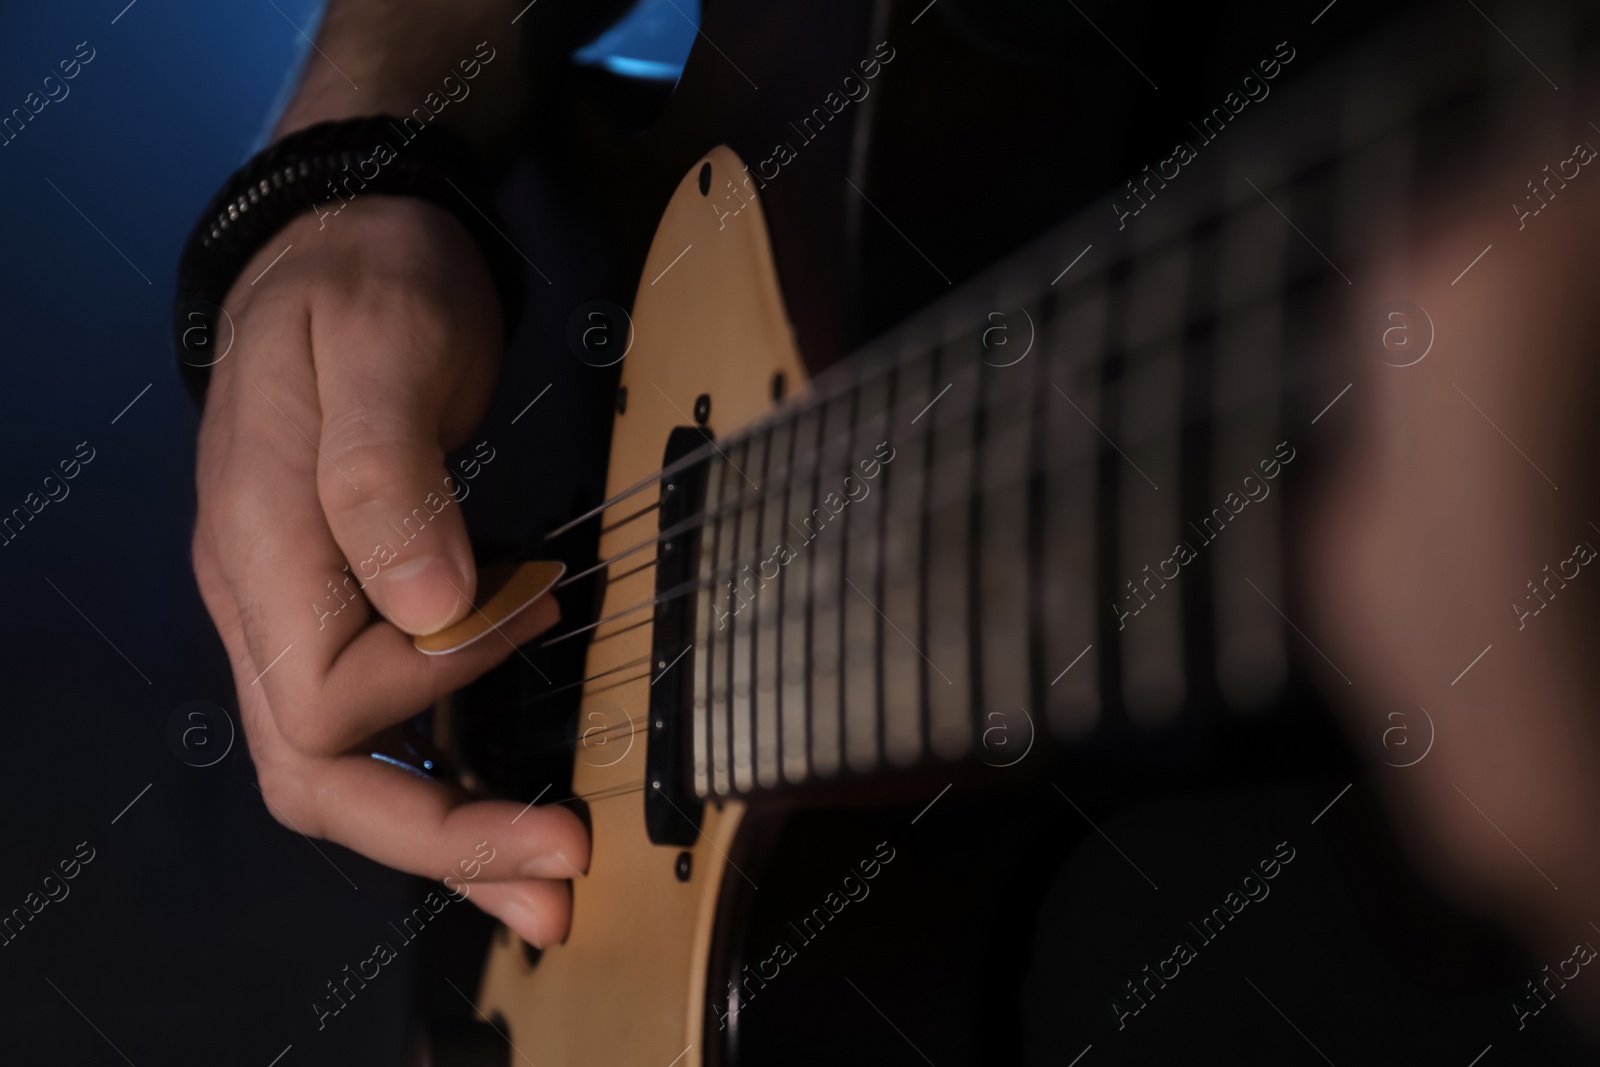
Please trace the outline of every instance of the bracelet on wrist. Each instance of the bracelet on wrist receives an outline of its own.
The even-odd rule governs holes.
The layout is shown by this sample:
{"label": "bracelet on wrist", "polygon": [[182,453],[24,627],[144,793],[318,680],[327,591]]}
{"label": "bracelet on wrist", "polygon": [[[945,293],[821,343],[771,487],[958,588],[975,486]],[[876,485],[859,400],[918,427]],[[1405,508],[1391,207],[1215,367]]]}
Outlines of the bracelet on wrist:
{"label": "bracelet on wrist", "polygon": [[232,339],[219,323],[222,301],[251,258],[295,218],[312,211],[329,227],[345,205],[364,194],[413,196],[450,210],[472,235],[489,266],[505,316],[507,337],[515,323],[522,296],[522,265],[492,219],[491,190],[486,170],[466,141],[445,129],[387,116],[376,116],[323,123],[289,134],[253,157],[229,177],[198,219],[179,260],[172,321],[175,348],[185,380],[197,397],[203,395],[211,366],[225,357]]}

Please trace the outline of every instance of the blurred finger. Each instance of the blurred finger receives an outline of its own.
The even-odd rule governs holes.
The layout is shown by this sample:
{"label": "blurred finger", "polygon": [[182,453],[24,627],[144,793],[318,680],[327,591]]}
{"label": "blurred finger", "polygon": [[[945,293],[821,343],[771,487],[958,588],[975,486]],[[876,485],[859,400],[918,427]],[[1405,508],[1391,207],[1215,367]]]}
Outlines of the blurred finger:
{"label": "blurred finger", "polygon": [[282,751],[255,753],[262,792],[276,818],[300,832],[334,841],[388,866],[437,880],[449,877],[474,884],[572,877],[586,870],[590,851],[587,834],[579,818],[564,807],[526,805],[500,800],[467,801],[458,787],[424,778],[362,754],[321,760]]}
{"label": "blurred finger", "polygon": [[490,883],[474,886],[469,898],[483,910],[501,921],[527,943],[541,949],[564,941],[570,928],[572,906],[570,884],[562,881],[541,880],[536,881]]}

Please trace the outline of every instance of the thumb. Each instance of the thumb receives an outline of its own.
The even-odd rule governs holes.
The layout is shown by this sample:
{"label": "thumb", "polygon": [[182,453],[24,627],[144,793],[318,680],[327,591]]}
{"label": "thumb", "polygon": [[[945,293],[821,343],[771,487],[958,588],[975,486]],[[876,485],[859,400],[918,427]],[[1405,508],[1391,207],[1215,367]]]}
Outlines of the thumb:
{"label": "thumb", "polygon": [[[470,611],[477,581],[473,556],[460,506],[470,487],[445,467],[445,427],[474,422],[487,398],[488,386],[462,390],[460,367],[450,368],[424,354],[408,359],[416,345],[385,331],[370,335],[340,355],[339,366],[317,374],[323,413],[321,449],[329,462],[318,466],[319,497],[331,532],[372,604],[400,629],[412,634],[429,634],[457,622]],[[472,407],[470,414],[449,408]]]}

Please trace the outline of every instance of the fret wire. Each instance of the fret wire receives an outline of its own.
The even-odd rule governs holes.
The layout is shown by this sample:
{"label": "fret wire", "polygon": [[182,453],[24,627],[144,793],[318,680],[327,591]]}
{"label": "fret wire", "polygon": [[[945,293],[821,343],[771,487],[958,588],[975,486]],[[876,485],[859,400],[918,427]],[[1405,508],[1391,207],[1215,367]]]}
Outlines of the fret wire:
{"label": "fret wire", "polygon": [[[733,739],[731,735],[731,691],[733,679],[731,632],[724,623],[729,614],[720,614],[710,622],[717,623],[710,630],[711,658],[713,662],[708,706],[711,722],[713,790],[720,795],[728,795],[733,785]],[[732,516],[718,518],[713,566],[732,574],[736,557],[738,528],[735,511]],[[712,467],[713,474],[721,476],[723,494],[743,479],[742,466],[735,457],[743,460],[745,452],[741,442],[730,442],[727,449],[728,458],[720,469]],[[734,611],[736,595],[718,585],[712,592],[712,610],[716,613],[718,602],[726,598],[727,613]]]}
{"label": "fret wire", "polygon": [[986,436],[988,427],[985,408],[989,393],[989,377],[981,365],[972,370],[978,399],[968,416],[972,444],[967,462],[970,466],[968,476],[972,485],[967,508],[966,550],[963,568],[967,584],[965,595],[967,618],[965,650],[968,665],[966,702],[971,736],[982,737],[983,726],[985,665],[984,660],[984,611],[986,590],[984,581],[985,515],[991,512],[983,506],[979,486],[983,483],[984,461],[989,450]]}
{"label": "fret wire", "polygon": [[[712,761],[710,728],[711,702],[711,682],[714,660],[710,631],[714,598],[710,578],[715,569],[716,529],[703,523],[699,541],[699,559],[691,582],[704,588],[696,588],[695,645],[701,652],[691,656],[689,666],[693,672],[692,727],[693,774],[696,795],[703,797],[710,795],[712,787]],[[713,509],[720,503],[723,480],[716,469],[709,468],[702,479],[709,508]]]}
{"label": "fret wire", "polygon": [[[1102,600],[1097,506],[1102,442],[1089,420],[1098,416],[1100,395],[1097,389],[1074,391],[1085,415],[1046,419],[1042,476],[1046,485],[1045,522],[1052,534],[1044,543],[1044,568],[1040,573],[1046,632],[1043,645],[1055,654],[1078,658],[1069,672],[1058,672],[1066,664],[1053,661],[1041,706],[1045,724],[1057,736],[1085,735],[1102,716],[1100,686],[1105,643],[1099,636]],[[1103,350],[1110,295],[1104,288],[1093,297],[1072,302],[1060,297],[1058,313],[1050,317],[1042,372],[1051,383],[1071,380],[1079,352]],[[1047,388],[1040,402],[1061,404],[1053,388]],[[1074,588],[1084,589],[1083,596],[1074,596]]]}
{"label": "fret wire", "polygon": [[[782,581],[778,573],[768,580],[762,572],[768,557],[762,557],[758,570],[763,595],[757,607],[752,648],[752,676],[757,759],[756,766],[757,780],[765,787],[778,785],[782,758],[780,729]],[[757,553],[770,552],[777,556],[787,492],[762,499]],[[768,478],[773,466],[791,462],[794,443],[794,426],[788,419],[773,423],[767,449]]]}
{"label": "fret wire", "polygon": [[[931,601],[932,509],[934,450],[934,422],[930,421],[923,429],[921,439],[922,478],[920,485],[920,497],[918,567],[918,598],[917,643],[918,661],[912,664],[917,682],[919,701],[920,752],[933,751],[934,734],[931,681],[920,651],[928,647],[931,633],[930,605]],[[928,392],[932,394],[945,369],[945,350],[935,344],[928,357],[930,368]]]}
{"label": "fret wire", "polygon": [[[893,433],[894,460],[883,467],[881,492],[885,494],[881,527],[883,539],[881,603],[885,616],[899,620],[916,645],[880,633],[880,658],[883,664],[882,697],[884,711],[883,750],[888,761],[900,767],[914,763],[926,749],[924,668],[918,649],[926,646],[924,571],[924,511],[927,501],[928,425],[907,424],[907,433]],[[897,371],[894,389],[910,411],[922,412],[934,395],[934,356],[926,354],[902,364]]]}
{"label": "fret wire", "polygon": [[[1110,432],[1119,443],[1137,435],[1147,443],[1118,468],[1118,500],[1114,521],[1122,598],[1144,564],[1166,548],[1166,533],[1180,526],[1185,484],[1182,474],[1183,389],[1188,373],[1185,356],[1194,349],[1181,332],[1186,301],[1195,283],[1193,260],[1198,237],[1176,251],[1135,263],[1120,291],[1123,299],[1111,343],[1124,353],[1119,365]],[[1136,626],[1119,631],[1122,710],[1139,728],[1150,729],[1170,723],[1181,707],[1188,686],[1183,665],[1184,635],[1179,608],[1189,597],[1178,595],[1155,600]],[[1128,353],[1142,343],[1148,356],[1138,361]],[[1200,588],[1185,590],[1199,596]],[[1124,452],[1135,446],[1122,443]]]}
{"label": "fret wire", "polygon": [[[1216,700],[1216,649],[1210,622],[1215,618],[1220,560],[1213,556],[1200,562],[1191,586],[1179,590],[1176,670],[1170,669],[1181,697],[1175,716],[1199,700],[1210,704]],[[1220,254],[1230,226],[1248,225],[1249,245],[1242,242],[1239,251],[1249,257],[1271,258],[1257,239],[1263,236],[1260,225],[1250,226],[1254,217],[1240,214],[1223,221],[1217,228],[1196,236],[1189,249],[1189,282],[1181,306],[1186,317],[1205,307],[1222,303],[1226,270]],[[1237,314],[1213,320],[1207,328],[1191,331],[1182,347],[1178,386],[1183,414],[1207,415],[1221,396],[1218,360],[1224,332],[1246,320],[1247,315]],[[1182,504],[1210,496],[1210,486],[1224,482],[1216,476],[1219,420],[1181,417],[1173,431],[1179,458],[1180,493],[1177,521],[1193,509]],[[1279,344],[1269,359],[1278,364],[1289,349]],[[1287,242],[1288,233],[1279,231],[1280,247]],[[1280,529],[1274,522],[1272,536],[1276,537]]]}
{"label": "fret wire", "polygon": [[[1045,523],[1048,497],[1044,471],[1048,446],[1049,402],[1054,395],[1048,384],[1048,364],[1042,351],[1041,358],[1032,365],[1028,387],[1032,394],[1031,427],[1027,464],[1028,522],[1025,543],[1028,580],[1027,626],[1028,670],[1026,687],[1029,706],[1038,711],[1040,717],[1032,720],[1034,731],[1044,728],[1048,684],[1044,677],[1046,653],[1045,622],[1047,590],[1043,586],[1045,571],[1044,555]],[[1041,310],[1041,322],[1055,322],[1061,296],[1051,295]]]}
{"label": "fret wire", "polygon": [[[809,661],[812,678],[810,706],[811,762],[818,773],[829,777],[838,771],[842,753],[842,646],[843,546],[840,535],[829,532],[825,524],[809,537],[820,542],[810,560],[812,571],[811,595],[807,604],[811,639]],[[826,448],[819,456],[807,521],[820,509],[832,514],[825,502],[832,489],[833,471],[839,469],[841,456],[849,455],[849,433],[830,438],[836,447]],[[822,412],[825,430],[842,421],[848,427],[853,425],[855,396],[853,392],[833,399]],[[829,494],[821,491],[826,476]]]}
{"label": "fret wire", "polygon": [[[810,586],[813,553],[802,550],[785,567],[780,580],[782,638],[781,642],[780,747],[784,779],[792,783],[804,780],[812,770],[810,718],[811,699]],[[825,428],[820,408],[804,412],[794,423],[791,471],[800,471],[802,460],[813,467],[808,490],[806,481],[792,475],[788,481],[786,501],[791,514],[798,497],[808,492],[814,495],[815,469]],[[785,538],[793,527],[793,519],[785,519]]]}
{"label": "fret wire", "polygon": [[[734,786],[736,791],[747,792],[754,783],[755,746],[753,696],[755,603],[760,591],[754,578],[741,573],[751,571],[751,560],[758,560],[760,548],[760,514],[769,493],[756,493],[734,517],[737,531],[735,545],[733,582],[749,594],[751,601],[741,606],[729,625],[730,667],[731,680],[729,694],[733,749]],[[771,443],[771,425],[764,431],[747,438],[743,465],[747,471],[759,467],[764,480]]]}
{"label": "fret wire", "polygon": [[[843,552],[841,573],[849,588],[841,590],[841,667],[842,717],[845,759],[850,768],[859,773],[869,770],[881,759],[880,727],[882,710],[879,694],[881,631],[880,543],[882,493],[868,485],[868,492],[845,508],[847,524],[840,538]],[[869,450],[866,442],[888,432],[885,426],[894,377],[892,372],[857,389],[854,406],[854,439],[862,442],[847,449],[847,469],[854,485],[867,487],[854,457]]]}
{"label": "fret wire", "polygon": [[[973,413],[965,406],[944,407],[941,402],[929,410],[931,464],[944,467],[939,476],[939,488],[949,487],[951,504],[929,510],[927,641],[921,648],[927,685],[933,751],[942,758],[959,758],[970,746],[973,705],[970,681],[971,581],[970,576],[974,478],[976,467]],[[975,361],[963,361],[940,374],[948,377],[956,394],[973,395],[977,389]],[[952,354],[953,342],[941,354],[941,364]]]}
{"label": "fret wire", "polygon": [[[861,611],[854,592],[848,588],[852,551],[851,536],[857,509],[847,504],[842,506],[841,522],[836,543],[838,576],[835,585],[837,612],[836,629],[836,708],[834,737],[831,742],[837,749],[836,766],[857,769],[852,761],[849,747],[851,708],[850,675],[853,659],[850,654],[850,618]],[[848,468],[859,432],[863,384],[858,380],[857,387],[848,395],[845,444],[826,471],[830,486],[841,477],[838,459]],[[825,495],[821,505],[827,508]]]}
{"label": "fret wire", "polygon": [[[874,628],[873,687],[873,734],[874,752],[882,756],[887,755],[886,727],[887,705],[885,694],[884,650],[886,638],[884,620],[875,613],[871,622]],[[889,518],[888,491],[892,467],[885,468],[880,465],[879,471],[884,480],[876,489],[876,528],[872,533],[875,554],[873,592],[874,604],[884,604],[887,579],[887,526]],[[903,364],[897,363],[888,378],[883,417],[883,432],[888,433],[890,418],[901,387],[900,380]]]}
{"label": "fret wire", "polygon": [[[1125,562],[1118,521],[1121,512],[1123,487],[1120,465],[1126,462],[1107,444],[1106,435],[1115,440],[1121,432],[1117,422],[1119,400],[1118,379],[1124,360],[1122,323],[1125,317],[1128,281],[1135,265],[1130,259],[1109,277],[1105,292],[1105,312],[1101,327],[1101,350],[1108,356],[1092,365],[1099,408],[1096,413],[1098,431],[1102,439],[1095,441],[1096,478],[1094,539],[1098,603],[1114,603],[1121,591],[1117,583]],[[1122,689],[1124,653],[1122,627],[1113,630],[1102,612],[1095,613],[1104,670],[1101,679],[1102,721],[1111,720],[1119,727],[1127,726]]]}
{"label": "fret wire", "polygon": [[[1033,411],[1040,394],[1032,385],[1038,371],[1038,361],[1032,366],[980,367],[979,380],[985,398],[976,408],[981,445],[975,457],[975,513],[973,582],[974,644],[970,653],[974,662],[975,728],[982,744],[982,758],[1001,765],[1022,754],[1028,744],[1028,728],[1018,716],[1019,712],[1031,717],[1029,610],[1034,575],[1029,554],[1030,518],[1037,509],[1031,496]],[[1062,417],[1078,417],[1076,412],[1063,411]]]}

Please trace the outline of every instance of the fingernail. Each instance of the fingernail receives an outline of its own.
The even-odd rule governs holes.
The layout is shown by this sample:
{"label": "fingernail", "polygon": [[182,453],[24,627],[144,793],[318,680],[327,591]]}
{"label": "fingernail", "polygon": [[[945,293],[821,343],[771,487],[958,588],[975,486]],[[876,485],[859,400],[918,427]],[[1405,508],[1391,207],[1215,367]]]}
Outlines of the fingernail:
{"label": "fingernail", "polygon": [[529,909],[515,900],[507,900],[497,910],[497,916],[523,940],[539,949],[547,947],[541,924]]}
{"label": "fingernail", "polygon": [[529,878],[558,879],[568,879],[585,876],[587,872],[576,867],[559,851],[554,853],[536,856],[524,862],[519,872],[522,877]]}
{"label": "fingernail", "polygon": [[465,596],[470,593],[467,576],[441,556],[426,556],[400,563],[382,574],[385,607],[390,618],[397,626],[415,634],[429,634],[441,629],[453,622],[459,614]]}
{"label": "fingernail", "polygon": [[533,617],[545,619],[543,626],[551,625],[560,614],[554,599],[547,596],[565,570],[564,564],[552,561],[527,561],[486,568],[479,574],[476,586],[476,609],[464,613],[459,623],[431,633],[414,637],[414,645],[428,655],[442,655],[460,650],[499,629],[541,599],[545,605]]}

